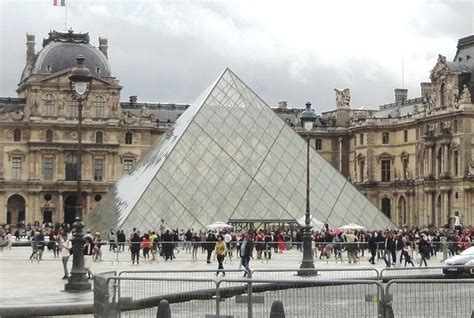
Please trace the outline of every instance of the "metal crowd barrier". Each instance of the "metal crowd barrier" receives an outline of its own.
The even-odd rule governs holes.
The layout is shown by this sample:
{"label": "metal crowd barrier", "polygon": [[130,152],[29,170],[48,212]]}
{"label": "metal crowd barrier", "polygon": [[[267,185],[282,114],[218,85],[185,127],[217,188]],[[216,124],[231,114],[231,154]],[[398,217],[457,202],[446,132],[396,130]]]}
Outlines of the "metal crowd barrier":
{"label": "metal crowd barrier", "polygon": [[381,317],[384,310],[381,302],[383,298],[383,287],[380,282],[371,280],[322,280],[308,279],[302,280],[238,279],[227,278],[218,280],[201,278],[139,277],[117,276],[109,277],[98,274],[94,279],[103,281],[97,284],[107,291],[113,290],[115,294],[100,299],[110,301],[104,306],[95,306],[100,312],[96,311],[94,315],[102,317],[157,317],[157,308],[162,300],[167,300],[173,317],[267,317],[271,316],[272,306],[275,301],[280,301],[283,305],[287,317],[323,317],[328,316],[349,317]]}

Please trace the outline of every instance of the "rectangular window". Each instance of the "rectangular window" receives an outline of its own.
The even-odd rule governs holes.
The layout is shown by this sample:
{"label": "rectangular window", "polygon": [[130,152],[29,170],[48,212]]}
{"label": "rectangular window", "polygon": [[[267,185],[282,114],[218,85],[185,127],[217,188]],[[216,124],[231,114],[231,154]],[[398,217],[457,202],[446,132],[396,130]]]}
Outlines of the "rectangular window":
{"label": "rectangular window", "polygon": [[134,163],[133,159],[124,159],[123,162],[123,171],[124,173],[128,173],[132,168]]}
{"label": "rectangular window", "polygon": [[408,130],[404,130],[404,142],[407,142],[408,140]]}
{"label": "rectangular window", "polygon": [[322,150],[322,140],[320,139],[316,139],[315,142],[315,149],[318,150]]}
{"label": "rectangular window", "polygon": [[459,172],[459,158],[458,151],[454,151],[453,154],[454,173],[454,176],[458,176]]}
{"label": "rectangular window", "polygon": [[46,180],[53,180],[53,172],[54,162],[52,157],[44,157],[43,160],[43,179]]}
{"label": "rectangular window", "polygon": [[16,180],[20,180],[21,179],[22,165],[22,157],[12,157],[12,179]]}
{"label": "rectangular window", "polygon": [[382,135],[382,144],[389,144],[389,132],[383,132]]}
{"label": "rectangular window", "polygon": [[389,182],[390,180],[390,160],[381,160],[381,181],[384,182]]}
{"label": "rectangular window", "polygon": [[94,161],[94,181],[102,181],[103,179],[104,160],[105,159],[99,158],[95,158]]}
{"label": "rectangular window", "polygon": [[74,99],[70,99],[69,103],[70,109],[70,117],[73,118],[77,118],[78,116],[78,101]]}
{"label": "rectangular window", "polygon": [[364,135],[362,132],[359,136],[359,144],[362,145],[364,144]]}

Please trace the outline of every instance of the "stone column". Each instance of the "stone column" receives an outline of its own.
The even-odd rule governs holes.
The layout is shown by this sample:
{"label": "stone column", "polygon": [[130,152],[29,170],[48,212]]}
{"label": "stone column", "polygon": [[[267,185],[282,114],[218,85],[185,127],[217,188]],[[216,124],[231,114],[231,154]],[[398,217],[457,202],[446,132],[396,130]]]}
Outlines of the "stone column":
{"label": "stone column", "polygon": [[89,213],[91,204],[91,195],[90,193],[86,193],[86,200],[85,215],[87,215]]}
{"label": "stone column", "polygon": [[58,193],[58,201],[56,207],[57,205],[57,214],[58,222],[63,222],[64,220],[64,212],[63,201],[63,197],[62,193]]}
{"label": "stone column", "polygon": [[423,222],[419,222],[423,225],[427,225],[431,222],[433,214],[433,194],[434,190],[431,188],[425,188],[425,192],[427,199],[426,210],[427,211],[423,213]]}
{"label": "stone column", "polygon": [[342,137],[340,137],[338,138],[339,144],[339,173],[343,174],[342,173]]}
{"label": "stone column", "polygon": [[449,144],[445,143],[443,145],[443,174],[444,176],[448,176],[449,174],[448,157],[448,145]]}
{"label": "stone column", "polygon": [[427,176],[434,176],[433,171],[433,145],[427,145],[428,147],[428,172]]}
{"label": "stone column", "polygon": [[447,223],[448,219],[449,215],[450,217],[449,211],[449,198],[450,188],[448,187],[441,187],[440,190],[443,194],[442,201],[442,207],[441,220],[441,224],[438,225],[441,226],[442,226]]}

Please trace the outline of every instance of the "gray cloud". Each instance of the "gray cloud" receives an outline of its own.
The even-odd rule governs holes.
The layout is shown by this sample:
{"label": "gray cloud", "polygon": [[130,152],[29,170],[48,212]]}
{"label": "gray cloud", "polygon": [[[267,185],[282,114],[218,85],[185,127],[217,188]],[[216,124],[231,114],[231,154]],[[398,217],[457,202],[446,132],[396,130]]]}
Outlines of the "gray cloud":
{"label": "gray cloud", "polygon": [[[371,25],[371,15],[384,14],[390,19],[390,12],[372,11],[365,18],[365,25],[358,26],[344,20],[333,10],[314,12],[319,19],[327,15],[327,25],[321,25],[304,17],[312,17],[311,7],[306,8],[307,2],[296,2],[286,13],[283,0],[274,4],[281,13],[273,15],[272,10],[265,11],[263,4],[252,9],[248,2],[186,1],[157,2],[153,1],[109,1],[69,0],[68,16],[70,25],[77,31],[89,32],[95,45],[99,36],[109,37],[109,57],[113,73],[123,84],[122,100],[127,100],[129,95],[138,95],[140,101],[171,102],[191,102],[228,66],[273,107],[279,100],[287,100],[292,107],[302,107],[309,99],[319,112],[334,108],[334,88],[350,87],[352,94],[352,107],[373,106],[393,102],[393,89],[401,85],[401,54],[397,43],[406,36],[403,52],[405,60],[405,87],[409,89],[409,97],[416,97],[419,93],[419,82],[426,81],[439,53],[444,53],[450,58],[454,56],[457,38],[474,33],[471,1],[421,1],[419,5],[409,7],[409,2],[400,1],[401,5],[407,5],[407,16],[397,25]],[[0,5],[2,34],[0,41],[0,60],[2,67],[0,78],[0,96],[13,96],[25,62],[25,32],[37,34],[37,50],[50,29],[63,29],[64,10],[43,1],[33,0],[23,2],[7,0]],[[351,33],[351,28],[359,28],[365,32]],[[345,2],[339,1],[336,7],[344,9]],[[365,13],[362,1],[360,16]]]}

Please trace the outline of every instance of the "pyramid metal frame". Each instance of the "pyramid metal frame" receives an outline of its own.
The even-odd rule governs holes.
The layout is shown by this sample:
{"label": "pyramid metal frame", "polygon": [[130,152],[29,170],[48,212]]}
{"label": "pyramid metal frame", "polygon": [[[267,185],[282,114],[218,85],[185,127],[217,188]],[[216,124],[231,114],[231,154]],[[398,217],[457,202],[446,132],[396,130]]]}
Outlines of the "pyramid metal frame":
{"label": "pyramid metal frame", "polygon": [[[129,232],[135,227],[145,231],[157,228],[163,218],[171,228],[200,229],[214,221],[247,220],[297,220],[305,213],[305,201],[306,142],[274,113],[272,109],[230,70],[226,69],[222,74],[151,148],[128,174],[122,177],[96,207],[85,218],[87,226],[95,231],[121,228]],[[315,151],[311,148],[310,157],[311,202],[310,207],[312,216],[334,227],[353,222],[372,230],[397,227],[349,182]]]}

